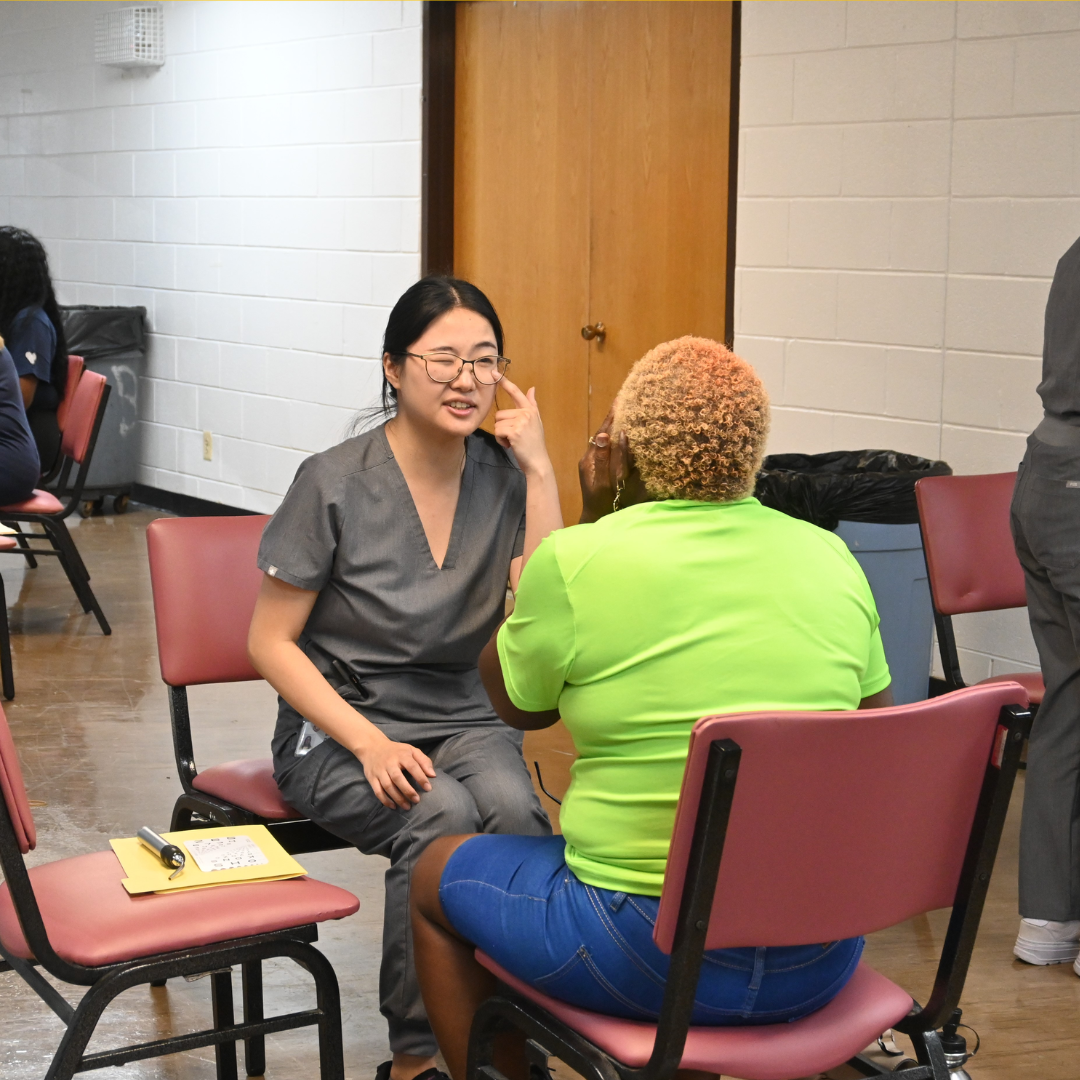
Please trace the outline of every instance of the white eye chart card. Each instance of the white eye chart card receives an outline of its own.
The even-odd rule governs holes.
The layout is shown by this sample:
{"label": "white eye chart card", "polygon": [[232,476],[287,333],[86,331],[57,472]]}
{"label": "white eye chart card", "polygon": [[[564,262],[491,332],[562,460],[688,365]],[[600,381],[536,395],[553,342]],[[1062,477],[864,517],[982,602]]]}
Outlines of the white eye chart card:
{"label": "white eye chart card", "polygon": [[256,843],[249,837],[244,835],[212,837],[198,840],[185,840],[184,845],[195,860],[199,869],[204,872],[238,869],[267,864],[269,860]]}

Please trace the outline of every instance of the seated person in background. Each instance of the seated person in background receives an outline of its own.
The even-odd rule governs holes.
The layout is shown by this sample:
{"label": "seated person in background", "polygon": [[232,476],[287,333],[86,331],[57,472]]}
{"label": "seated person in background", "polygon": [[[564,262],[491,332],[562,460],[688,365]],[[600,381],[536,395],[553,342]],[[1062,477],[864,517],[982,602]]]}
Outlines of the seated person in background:
{"label": "seated person in background", "polygon": [[[481,671],[494,708],[509,725],[524,729],[546,728],[562,716],[579,753],[561,812],[562,836],[461,835],[433,841],[417,865],[412,892],[416,966],[431,1023],[454,1080],[464,1080],[468,1035],[474,1010],[495,988],[495,979],[472,957],[475,944],[516,976],[553,997],[596,1012],[650,1022],[658,1019],[668,962],[652,939],[691,729],[702,715],[767,710],[843,710],[892,704],[874,599],[859,565],[836,535],[761,506],[752,493],[770,418],[765,390],[749,365],[713,340],[687,337],[656,347],[633,367],[581,466],[586,524],[553,533],[537,548],[520,581],[515,610],[482,653]],[[772,1024],[798,1018],[823,1006],[840,991],[858,964],[862,938],[808,946],[722,949],[706,953],[692,1022],[704,1025]],[[525,1076],[524,1058],[512,1047],[502,1068],[510,1076]]]}
{"label": "seated person in background", "polygon": [[0,337],[0,507],[18,503],[30,498],[40,475],[39,457],[25,414],[17,372],[11,356]]}
{"label": "seated person in background", "polygon": [[61,435],[57,420],[57,410],[65,394],[67,374],[67,347],[44,247],[31,233],[11,226],[0,226],[0,336],[4,337],[18,373],[26,415],[37,446],[42,472],[48,473],[56,463],[60,451]]}

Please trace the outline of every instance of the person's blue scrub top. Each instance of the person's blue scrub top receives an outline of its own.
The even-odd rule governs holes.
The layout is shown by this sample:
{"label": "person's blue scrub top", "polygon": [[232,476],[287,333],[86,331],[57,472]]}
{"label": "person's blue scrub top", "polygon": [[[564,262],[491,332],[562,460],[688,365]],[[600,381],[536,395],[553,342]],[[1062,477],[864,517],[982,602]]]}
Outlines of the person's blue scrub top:
{"label": "person's blue scrub top", "polygon": [[60,394],[51,384],[53,358],[56,350],[56,331],[51,321],[40,307],[23,308],[13,319],[5,343],[13,360],[19,377],[33,376],[39,381],[31,408],[35,411],[55,411],[60,401]]}

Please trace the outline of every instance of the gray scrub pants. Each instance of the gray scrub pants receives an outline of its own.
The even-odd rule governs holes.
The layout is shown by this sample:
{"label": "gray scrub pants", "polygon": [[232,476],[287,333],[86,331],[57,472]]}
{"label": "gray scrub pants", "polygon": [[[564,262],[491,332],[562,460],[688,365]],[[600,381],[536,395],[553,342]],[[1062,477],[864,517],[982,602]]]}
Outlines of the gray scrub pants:
{"label": "gray scrub pants", "polygon": [[329,738],[294,764],[278,782],[287,802],[333,833],[349,841],[365,854],[378,854],[391,859],[386,878],[379,1008],[388,1021],[391,1051],[425,1057],[434,1056],[438,1049],[426,1016],[415,971],[409,908],[410,878],[417,859],[430,842],[440,836],[479,832],[548,836],[552,829],[535,793],[521,750],[521,734],[501,725],[479,727],[433,742],[411,740],[431,758],[436,772],[431,791],[421,793],[420,802],[407,811],[386,808],[375,797],[356,756]]}
{"label": "gray scrub pants", "polygon": [[1064,921],[1080,919],[1080,447],[1051,446],[1032,436],[1020,470],[1012,507],[1012,527],[1018,556],[1025,573],[1030,622],[1047,690],[1034,720],[1028,751],[1019,864],[1019,909],[1022,917]]}

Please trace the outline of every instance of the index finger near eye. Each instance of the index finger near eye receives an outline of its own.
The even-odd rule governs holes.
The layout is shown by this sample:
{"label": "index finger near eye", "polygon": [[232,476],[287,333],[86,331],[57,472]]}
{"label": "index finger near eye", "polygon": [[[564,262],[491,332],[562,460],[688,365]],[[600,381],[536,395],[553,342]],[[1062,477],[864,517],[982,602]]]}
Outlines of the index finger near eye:
{"label": "index finger near eye", "polygon": [[596,433],[610,433],[611,427],[613,422],[615,410],[615,403],[614,399],[604,420],[598,429]]}
{"label": "index finger near eye", "polygon": [[504,376],[497,385],[505,390],[513,400],[518,408],[524,408],[529,407],[530,403],[528,399],[518,386],[507,377]]}

